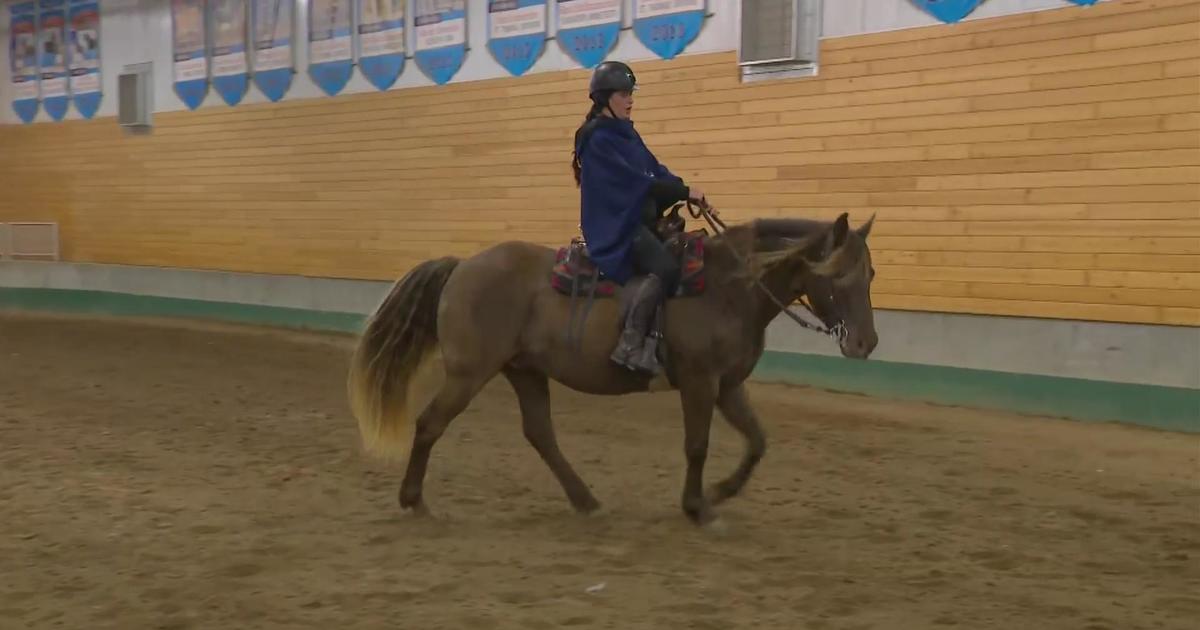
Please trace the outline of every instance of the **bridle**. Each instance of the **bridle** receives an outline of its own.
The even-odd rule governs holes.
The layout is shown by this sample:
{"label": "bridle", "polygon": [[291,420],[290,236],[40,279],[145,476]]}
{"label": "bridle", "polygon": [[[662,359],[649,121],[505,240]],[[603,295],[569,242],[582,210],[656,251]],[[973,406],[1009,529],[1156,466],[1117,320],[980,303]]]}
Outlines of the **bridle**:
{"label": "bridle", "polygon": [[[844,342],[848,333],[843,318],[839,317],[837,322],[831,328],[823,325],[823,320],[805,300],[798,300],[800,304],[822,324],[818,325],[808,322],[780,301],[762,282],[758,276],[754,274],[754,282],[781,311],[803,328],[815,332],[827,335],[836,340],[839,346]],[[712,213],[712,206],[705,201],[698,205],[694,205],[691,200],[687,200],[687,206],[689,214],[696,219],[703,217],[718,236],[727,232],[727,227],[723,220]],[[737,251],[735,247],[730,246],[730,250],[741,265],[749,270],[749,266]],[[831,294],[830,303],[836,305]]]}

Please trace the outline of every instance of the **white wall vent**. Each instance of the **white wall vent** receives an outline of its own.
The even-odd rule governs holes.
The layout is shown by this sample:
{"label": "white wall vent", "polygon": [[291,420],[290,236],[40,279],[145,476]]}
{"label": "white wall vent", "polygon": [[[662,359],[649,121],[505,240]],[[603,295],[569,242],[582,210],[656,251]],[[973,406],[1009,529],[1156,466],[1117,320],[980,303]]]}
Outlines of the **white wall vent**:
{"label": "white wall vent", "polygon": [[135,128],[149,128],[152,123],[153,106],[152,63],[146,63],[127,65],[118,76],[118,122],[122,127]]}
{"label": "white wall vent", "polygon": [[738,57],[744,81],[773,77],[811,76],[815,74],[818,60],[821,30],[823,0],[742,0],[740,7],[741,28]]}

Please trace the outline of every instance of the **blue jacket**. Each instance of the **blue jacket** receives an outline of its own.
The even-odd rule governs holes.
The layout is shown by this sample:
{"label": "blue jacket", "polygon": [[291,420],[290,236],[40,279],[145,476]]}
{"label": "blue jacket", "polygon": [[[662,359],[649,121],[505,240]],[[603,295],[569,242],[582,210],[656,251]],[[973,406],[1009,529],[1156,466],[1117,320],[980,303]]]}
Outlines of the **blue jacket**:
{"label": "blue jacket", "polygon": [[581,163],[580,185],[581,191],[581,228],[591,257],[605,276],[623,285],[633,274],[631,245],[634,233],[642,219],[643,206],[656,180],[671,179],[681,184],[681,180],[658,161],[646,146],[630,121],[606,117],[595,118],[592,132],[581,134],[580,145],[575,147]]}

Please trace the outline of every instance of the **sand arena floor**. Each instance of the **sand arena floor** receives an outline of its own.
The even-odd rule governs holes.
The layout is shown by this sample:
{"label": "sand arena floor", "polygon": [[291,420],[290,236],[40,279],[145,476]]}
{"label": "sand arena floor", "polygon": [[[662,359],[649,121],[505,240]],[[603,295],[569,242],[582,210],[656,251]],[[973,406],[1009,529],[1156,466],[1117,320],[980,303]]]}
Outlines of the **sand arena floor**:
{"label": "sand arena floor", "polygon": [[[342,391],[349,341],[338,337],[227,327],[2,315],[0,330],[0,628],[156,629],[397,628],[680,628],[1114,630],[1190,627],[1200,617],[1199,438],[1150,430],[882,401],[782,386],[754,386],[751,393],[769,434],[769,452],[744,495],[719,508],[730,531],[723,535],[692,528],[678,508],[684,467],[678,398],[668,393],[604,399],[554,389],[555,417],[563,450],[605,506],[589,519],[573,515],[551,474],[522,437],[515,397],[502,379],[495,380],[454,424],[435,450],[425,491],[436,520],[417,520],[397,510],[400,468],[364,459]],[[742,448],[737,436],[719,421],[714,425],[708,481],[730,472]]]}

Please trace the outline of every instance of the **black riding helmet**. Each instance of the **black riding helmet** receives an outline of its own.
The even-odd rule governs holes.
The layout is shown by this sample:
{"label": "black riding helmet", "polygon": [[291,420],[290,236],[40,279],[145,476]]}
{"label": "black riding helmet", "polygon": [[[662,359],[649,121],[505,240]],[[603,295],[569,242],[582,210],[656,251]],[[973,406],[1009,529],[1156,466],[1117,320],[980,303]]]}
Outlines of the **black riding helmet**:
{"label": "black riding helmet", "polygon": [[631,68],[624,63],[617,61],[605,61],[596,67],[591,77],[589,89],[589,97],[596,101],[598,96],[606,96],[612,92],[621,91],[636,91],[636,78]]}
{"label": "black riding helmet", "polygon": [[575,137],[576,151],[574,161],[577,184],[579,180],[579,155],[599,120],[600,108],[606,108],[616,117],[608,103],[611,94],[618,91],[636,91],[636,78],[631,68],[624,63],[617,61],[604,61],[596,67],[590,79],[589,96],[594,105],[585,122],[577,131]]}

